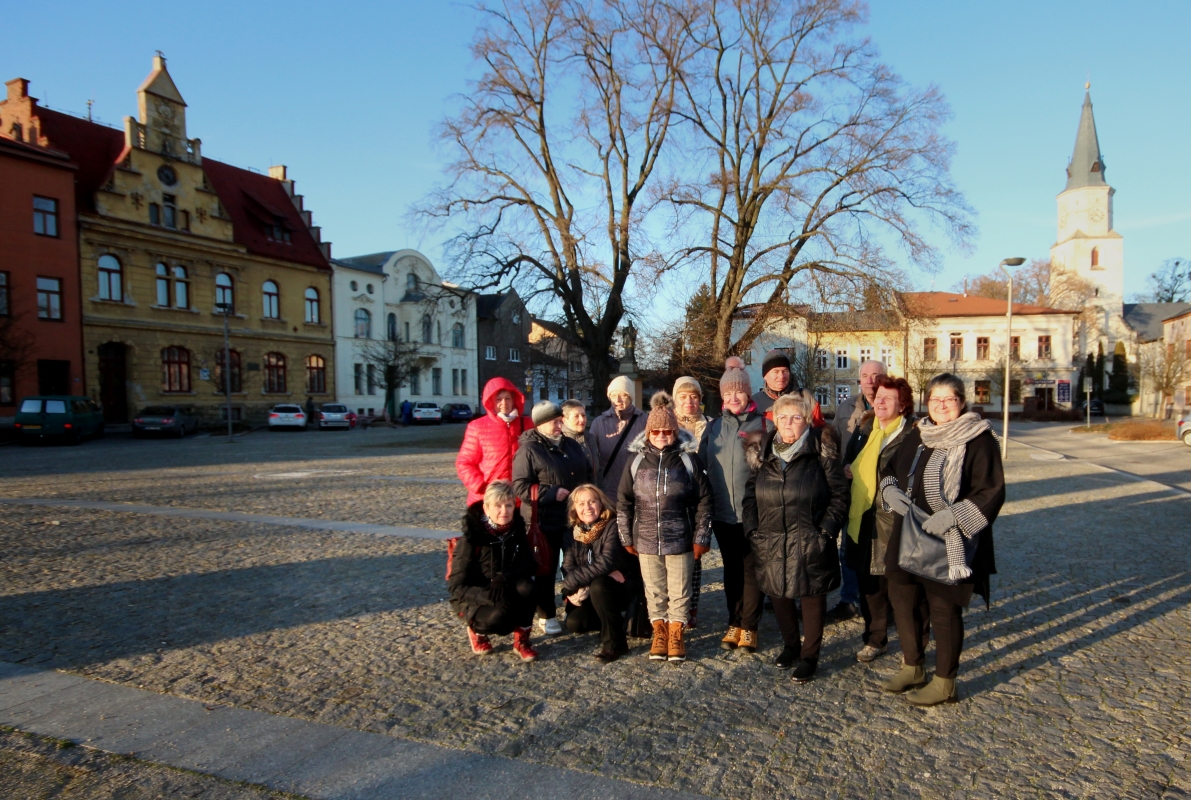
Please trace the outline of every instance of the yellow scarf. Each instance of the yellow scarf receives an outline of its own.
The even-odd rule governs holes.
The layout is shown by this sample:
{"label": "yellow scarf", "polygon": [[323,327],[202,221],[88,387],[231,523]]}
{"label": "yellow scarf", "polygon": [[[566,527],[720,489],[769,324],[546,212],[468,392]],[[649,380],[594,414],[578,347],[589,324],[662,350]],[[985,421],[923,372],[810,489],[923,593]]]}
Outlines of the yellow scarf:
{"label": "yellow scarf", "polygon": [[878,480],[877,469],[883,441],[897,435],[905,421],[905,417],[898,415],[886,428],[882,427],[878,419],[874,417],[872,431],[864,447],[851,465],[852,473],[851,499],[847,532],[850,539],[854,542],[858,542],[861,520],[863,516],[873,504],[876,494]]}

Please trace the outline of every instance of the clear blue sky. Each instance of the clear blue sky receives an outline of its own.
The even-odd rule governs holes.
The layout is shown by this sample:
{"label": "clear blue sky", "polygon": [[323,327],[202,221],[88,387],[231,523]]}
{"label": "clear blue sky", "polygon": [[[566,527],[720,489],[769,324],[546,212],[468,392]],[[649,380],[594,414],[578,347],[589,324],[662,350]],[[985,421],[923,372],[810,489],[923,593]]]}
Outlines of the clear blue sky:
{"label": "clear blue sky", "polygon": [[[468,49],[475,18],[466,6],[449,2],[285,3],[255,1],[176,5],[74,2],[12,5],[4,11],[8,35],[0,54],[0,76],[30,78],[32,93],[52,107],[83,113],[92,97],[96,117],[118,126],[124,116],[136,114],[135,93],[157,48],[166,53],[171,73],[188,103],[188,134],[202,138],[204,155],[259,170],[284,162],[339,257],[414,245],[437,260],[441,242],[415,239],[404,213],[441,175],[431,131],[474,70]],[[1063,187],[1088,71],[1108,181],[1116,188],[1116,227],[1125,237],[1126,293],[1141,291],[1146,277],[1166,258],[1191,255],[1191,78],[1185,41],[1191,26],[1191,3],[1184,1],[1129,3],[1006,0],[986,3],[876,0],[868,30],[887,62],[914,84],[938,83],[955,111],[946,132],[959,145],[953,175],[980,217],[973,253],[947,252],[942,274],[915,276],[920,288],[948,288],[968,273],[986,272],[1006,256],[1045,257],[1055,237],[1055,196]]]}

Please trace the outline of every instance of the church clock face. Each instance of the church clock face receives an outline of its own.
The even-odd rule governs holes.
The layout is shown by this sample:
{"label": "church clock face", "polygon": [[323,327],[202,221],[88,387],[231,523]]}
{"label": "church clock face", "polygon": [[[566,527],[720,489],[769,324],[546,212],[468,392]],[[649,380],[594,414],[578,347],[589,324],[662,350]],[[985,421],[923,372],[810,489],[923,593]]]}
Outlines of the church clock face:
{"label": "church clock face", "polygon": [[1105,217],[1104,210],[1098,207],[1096,207],[1090,210],[1090,219],[1094,222],[1099,223],[1103,221]]}
{"label": "church clock face", "polygon": [[166,186],[174,186],[177,182],[177,176],[175,171],[170,165],[161,165],[157,171],[157,176],[162,184]]}
{"label": "church clock face", "polygon": [[169,121],[174,115],[173,109],[167,103],[160,103],[157,107],[157,111],[162,118]]}

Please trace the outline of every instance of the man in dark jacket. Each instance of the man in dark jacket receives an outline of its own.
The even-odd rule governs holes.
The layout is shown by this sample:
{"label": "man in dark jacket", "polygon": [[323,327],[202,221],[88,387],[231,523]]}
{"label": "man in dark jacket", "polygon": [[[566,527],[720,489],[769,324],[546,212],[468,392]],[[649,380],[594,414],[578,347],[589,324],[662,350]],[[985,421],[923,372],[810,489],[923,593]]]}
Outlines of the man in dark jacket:
{"label": "man in dark jacket", "polygon": [[[574,488],[592,480],[591,466],[582,450],[576,442],[562,434],[562,410],[551,401],[541,401],[532,408],[531,417],[535,428],[522,434],[513,463],[513,486],[522,503],[523,512],[531,512],[533,487],[537,486],[539,524],[551,550],[552,563],[557,565],[560,553],[569,540],[567,518],[567,498]],[[562,626],[555,618],[557,609],[554,590],[555,574],[553,570],[550,575],[539,578],[536,591],[537,607],[544,633],[554,635],[562,632]]]}
{"label": "man in dark jacket", "polygon": [[576,399],[569,399],[561,404],[563,419],[562,434],[575,441],[584,451],[593,469],[593,474],[598,475],[598,464],[595,458],[598,452],[589,429],[586,408],[582,402]]}
{"label": "man in dark jacket", "polygon": [[590,427],[592,441],[596,449],[592,460],[599,466],[595,481],[609,498],[616,498],[622,473],[630,458],[627,448],[633,439],[646,429],[647,414],[636,407],[633,401],[634,384],[624,376],[617,376],[609,384],[606,392],[612,406],[593,420]]}
{"label": "man in dark jacket", "polygon": [[799,390],[792,384],[791,363],[785,351],[780,349],[773,349],[766,354],[762,363],[763,386],[752,397],[758,411],[763,414],[769,411],[777,398],[783,394]]}

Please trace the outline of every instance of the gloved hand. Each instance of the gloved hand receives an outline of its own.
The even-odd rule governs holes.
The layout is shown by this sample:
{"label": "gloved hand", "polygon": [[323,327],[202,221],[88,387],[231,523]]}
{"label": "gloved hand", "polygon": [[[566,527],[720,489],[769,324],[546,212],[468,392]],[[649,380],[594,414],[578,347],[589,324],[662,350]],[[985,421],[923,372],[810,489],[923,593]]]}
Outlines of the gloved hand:
{"label": "gloved hand", "polygon": [[951,528],[957,525],[955,514],[951,508],[947,507],[935,513],[926,520],[923,524],[923,530],[930,534],[941,537]]}
{"label": "gloved hand", "polygon": [[912,502],[906,493],[895,486],[889,485],[883,491],[882,496],[885,503],[894,514],[904,516],[908,511]]}
{"label": "gloved hand", "polygon": [[516,592],[523,597],[527,597],[531,595],[533,590],[533,584],[531,580],[522,578],[518,580],[515,585]]}
{"label": "gloved hand", "polygon": [[505,587],[505,577],[503,573],[499,573],[490,580],[489,594],[492,605],[500,605],[503,599]]}

